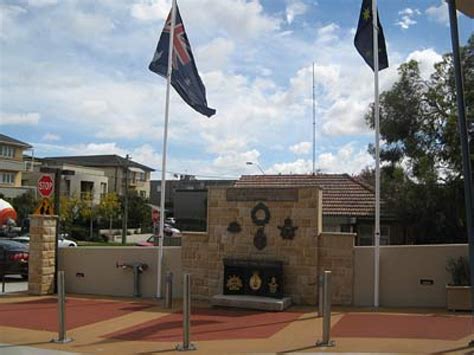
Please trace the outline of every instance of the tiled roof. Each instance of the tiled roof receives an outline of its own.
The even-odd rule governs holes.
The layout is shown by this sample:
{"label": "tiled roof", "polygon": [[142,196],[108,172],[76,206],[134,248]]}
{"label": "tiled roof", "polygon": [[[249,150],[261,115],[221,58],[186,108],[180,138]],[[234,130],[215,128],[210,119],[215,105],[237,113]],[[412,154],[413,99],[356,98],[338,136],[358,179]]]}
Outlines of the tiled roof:
{"label": "tiled roof", "polygon": [[0,134],[0,143],[5,143],[26,148],[32,148],[32,146],[26,143],[13,138],[5,135],[4,134]]}
{"label": "tiled roof", "polygon": [[235,187],[284,187],[307,186],[319,186],[323,191],[322,201],[323,207],[323,215],[360,217],[365,216],[373,216],[375,213],[375,194],[372,187],[346,174],[318,174],[314,175],[244,175],[235,183]]}
{"label": "tiled roof", "polygon": [[[57,161],[63,163],[67,163],[85,166],[94,167],[125,167],[127,163],[127,160],[121,156],[115,155],[91,155],[87,156],[70,156],[48,157],[43,159],[48,160]],[[128,163],[128,167],[134,167],[139,168],[146,171],[155,171],[154,169],[144,165],[135,162],[131,160]]]}

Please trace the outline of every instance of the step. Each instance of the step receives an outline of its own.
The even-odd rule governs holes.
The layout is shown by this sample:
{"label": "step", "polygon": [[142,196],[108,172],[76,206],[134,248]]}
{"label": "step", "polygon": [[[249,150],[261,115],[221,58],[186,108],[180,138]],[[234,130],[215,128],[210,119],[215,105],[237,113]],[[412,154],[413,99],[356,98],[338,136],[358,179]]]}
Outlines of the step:
{"label": "step", "polygon": [[270,311],[282,311],[288,308],[291,304],[291,297],[286,297],[279,299],[267,297],[263,297],[243,295],[216,295],[211,298],[211,306],[217,306],[230,307],[252,309]]}

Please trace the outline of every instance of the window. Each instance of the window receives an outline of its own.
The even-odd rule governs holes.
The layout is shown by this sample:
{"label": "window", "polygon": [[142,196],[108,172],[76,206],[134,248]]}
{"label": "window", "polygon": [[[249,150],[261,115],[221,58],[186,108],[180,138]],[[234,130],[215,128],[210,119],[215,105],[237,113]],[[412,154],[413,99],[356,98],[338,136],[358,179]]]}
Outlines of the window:
{"label": "window", "polygon": [[15,156],[15,148],[10,146],[0,145],[0,156],[8,158],[14,158]]}
{"label": "window", "polygon": [[15,182],[15,176],[16,174],[14,173],[0,172],[0,184],[4,184],[13,185]]}
{"label": "window", "polygon": [[[373,241],[374,225],[359,225],[357,229],[358,229],[358,245],[374,245]],[[390,226],[386,225],[380,225],[380,245],[390,245]]]}

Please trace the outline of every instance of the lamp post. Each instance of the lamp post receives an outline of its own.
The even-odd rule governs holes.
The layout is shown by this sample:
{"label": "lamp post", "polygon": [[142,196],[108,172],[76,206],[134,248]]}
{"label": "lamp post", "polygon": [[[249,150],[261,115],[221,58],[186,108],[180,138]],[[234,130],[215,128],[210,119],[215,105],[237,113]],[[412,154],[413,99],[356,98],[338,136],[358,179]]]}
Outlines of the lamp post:
{"label": "lamp post", "polygon": [[265,174],[265,172],[259,164],[255,162],[249,161],[247,161],[246,164],[249,165],[253,165],[257,166],[260,171],[261,171],[264,176]]}

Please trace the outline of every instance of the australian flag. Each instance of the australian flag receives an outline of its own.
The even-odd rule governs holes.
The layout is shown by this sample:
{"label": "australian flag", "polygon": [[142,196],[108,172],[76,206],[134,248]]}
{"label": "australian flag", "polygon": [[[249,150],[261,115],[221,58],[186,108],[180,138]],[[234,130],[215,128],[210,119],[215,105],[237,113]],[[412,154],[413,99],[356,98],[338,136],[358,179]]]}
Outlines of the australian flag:
{"label": "australian flag", "polygon": [[[176,6],[176,15],[174,33],[171,84],[186,103],[205,116],[210,117],[216,113],[216,110],[208,107],[206,97],[206,91],[196,67],[191,48],[177,5]],[[171,10],[160,37],[154,56],[149,66],[150,70],[166,78],[167,74],[169,45],[171,26]]]}
{"label": "australian flag", "polygon": [[[372,5],[372,0],[363,0],[359,20],[357,31],[354,40],[354,45],[367,64],[374,70],[373,40],[373,28]],[[388,60],[384,36],[382,27],[380,23],[378,14],[377,12],[378,32],[379,70],[382,70],[388,67]]]}

